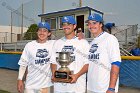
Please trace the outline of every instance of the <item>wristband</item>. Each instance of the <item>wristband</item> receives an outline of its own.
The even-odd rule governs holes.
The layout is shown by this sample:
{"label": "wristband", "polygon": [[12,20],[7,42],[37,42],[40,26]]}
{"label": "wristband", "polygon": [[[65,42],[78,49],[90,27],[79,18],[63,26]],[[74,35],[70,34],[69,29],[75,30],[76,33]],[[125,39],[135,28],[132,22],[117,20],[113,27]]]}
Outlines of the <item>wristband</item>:
{"label": "wristband", "polygon": [[119,67],[120,67],[121,63],[122,62],[117,61],[112,63],[111,64],[111,65],[115,65]]}
{"label": "wristband", "polygon": [[113,88],[108,88],[109,91],[115,92],[115,89]]}

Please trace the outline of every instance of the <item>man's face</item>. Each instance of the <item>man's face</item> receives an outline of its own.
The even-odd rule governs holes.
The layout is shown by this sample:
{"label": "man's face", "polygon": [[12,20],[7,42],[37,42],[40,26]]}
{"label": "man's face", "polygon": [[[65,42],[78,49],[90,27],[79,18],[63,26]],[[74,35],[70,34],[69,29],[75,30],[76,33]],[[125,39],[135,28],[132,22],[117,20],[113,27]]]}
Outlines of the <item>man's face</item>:
{"label": "man's face", "polygon": [[69,23],[64,23],[63,22],[62,27],[64,31],[65,35],[70,35],[73,31],[74,33],[74,30],[76,27],[77,26]]}
{"label": "man's face", "polygon": [[38,39],[42,41],[44,41],[48,39],[48,37],[51,33],[45,28],[39,28],[37,32]]}
{"label": "man's face", "polygon": [[97,34],[101,32],[102,30],[102,24],[99,22],[94,21],[90,20],[89,20],[87,24],[89,31],[93,34]]}

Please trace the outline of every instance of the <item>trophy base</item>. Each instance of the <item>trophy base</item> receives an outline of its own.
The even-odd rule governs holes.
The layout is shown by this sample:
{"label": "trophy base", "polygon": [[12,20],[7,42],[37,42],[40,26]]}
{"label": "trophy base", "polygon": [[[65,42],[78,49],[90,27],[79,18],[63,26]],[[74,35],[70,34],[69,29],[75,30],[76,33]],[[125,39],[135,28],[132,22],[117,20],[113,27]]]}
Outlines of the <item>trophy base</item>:
{"label": "trophy base", "polygon": [[55,71],[55,75],[54,82],[61,82],[66,83],[70,83],[72,79],[69,75],[71,75],[73,71]]}

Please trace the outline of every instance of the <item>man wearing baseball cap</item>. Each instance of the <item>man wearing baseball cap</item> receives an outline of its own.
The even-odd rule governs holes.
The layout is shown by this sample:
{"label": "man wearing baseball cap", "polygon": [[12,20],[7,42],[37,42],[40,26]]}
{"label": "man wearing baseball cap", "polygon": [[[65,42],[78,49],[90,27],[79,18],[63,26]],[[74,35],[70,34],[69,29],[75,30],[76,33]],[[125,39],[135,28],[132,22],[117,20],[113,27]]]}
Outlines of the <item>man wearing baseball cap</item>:
{"label": "man wearing baseball cap", "polygon": [[[85,56],[83,55],[87,55],[89,49],[88,42],[84,39],[79,40],[75,35],[74,29],[76,28],[76,22],[73,16],[64,16],[62,19],[62,27],[64,31],[64,37],[60,38],[62,39],[57,40],[55,44],[54,45],[54,50],[53,55],[50,60],[51,60],[51,67],[53,76],[52,79],[54,82],[54,93],[85,93],[86,91],[86,74],[88,67],[88,58]],[[56,70],[59,70],[57,69],[61,67],[60,66],[56,61],[56,56],[57,58],[56,52],[70,52],[72,57],[73,61],[68,67],[72,72],[73,70],[73,74],[69,76],[73,79],[72,80],[70,83],[56,82],[55,81],[54,74]]]}
{"label": "man wearing baseball cap", "polygon": [[89,15],[88,19],[86,22],[89,30],[93,36],[94,38],[92,42],[90,43],[89,58],[89,65],[87,79],[88,83],[87,84],[87,88],[88,92],[86,93],[117,93],[118,91],[118,85],[119,69],[121,62],[120,54],[119,45],[118,41],[116,37],[108,33],[103,30],[104,25],[103,23],[103,19],[101,15],[97,14],[94,13],[94,14]]}
{"label": "man wearing baseball cap", "polygon": [[62,24],[65,23],[73,24],[76,25],[76,22],[73,16],[64,16],[62,19]]}
{"label": "man wearing baseball cap", "polygon": [[49,91],[48,89],[51,85],[52,87],[51,78],[50,61],[49,60],[52,52],[52,48],[54,41],[52,40],[48,40],[48,35],[49,37],[51,33],[50,30],[50,25],[46,22],[39,22],[38,26],[37,35],[37,40],[32,41],[26,44],[26,45],[23,51],[20,59],[18,63],[20,65],[18,79],[17,89],[19,93],[23,93],[24,86],[23,85],[23,77],[25,73],[26,69],[28,71],[26,76],[25,89],[24,93],[49,93]]}

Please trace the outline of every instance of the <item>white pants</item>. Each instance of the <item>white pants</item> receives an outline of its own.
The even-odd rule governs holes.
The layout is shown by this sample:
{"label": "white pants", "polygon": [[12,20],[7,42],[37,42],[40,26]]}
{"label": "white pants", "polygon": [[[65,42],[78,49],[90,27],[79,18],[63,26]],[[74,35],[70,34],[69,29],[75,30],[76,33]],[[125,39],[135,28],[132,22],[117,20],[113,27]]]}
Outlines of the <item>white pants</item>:
{"label": "white pants", "polygon": [[49,92],[48,88],[44,88],[40,89],[25,89],[24,93],[49,93]]}
{"label": "white pants", "polygon": [[[81,93],[81,92],[58,92],[58,91],[54,91],[54,93]],[[84,93],[86,93],[84,92]],[[83,92],[82,92],[83,93]]]}
{"label": "white pants", "polygon": [[[87,93],[98,93],[96,92],[95,92],[87,90]],[[103,93],[105,92],[101,92],[99,93]]]}
{"label": "white pants", "polygon": [[[54,93],[83,93],[83,92],[58,92],[58,91],[54,91]],[[85,92],[84,93],[85,93]]]}
{"label": "white pants", "polygon": [[[87,89],[87,93],[107,93],[105,92],[95,92],[88,90]],[[116,91],[115,93],[117,93]]]}

